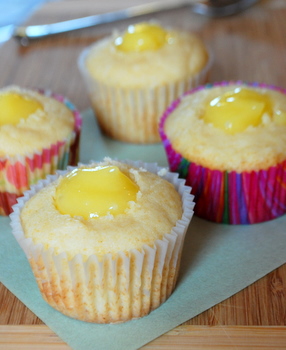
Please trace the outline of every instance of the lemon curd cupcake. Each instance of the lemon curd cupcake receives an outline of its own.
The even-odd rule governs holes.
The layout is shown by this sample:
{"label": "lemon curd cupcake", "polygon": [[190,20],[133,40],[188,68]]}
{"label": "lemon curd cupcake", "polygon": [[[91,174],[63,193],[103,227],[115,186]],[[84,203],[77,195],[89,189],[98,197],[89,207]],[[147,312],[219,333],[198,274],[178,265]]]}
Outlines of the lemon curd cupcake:
{"label": "lemon curd cupcake", "polygon": [[188,92],[174,102],[166,111],[160,120],[160,133],[172,171],[177,171],[181,177],[186,178],[186,183],[192,187],[192,192],[195,196],[195,215],[218,223],[239,224],[255,224],[276,218],[286,213],[286,90],[281,88],[257,83],[229,82],[223,82],[211,85],[201,86]]}
{"label": "lemon curd cupcake", "polygon": [[90,47],[83,51],[79,59],[79,67],[85,81],[93,108],[100,126],[104,133],[111,137],[125,142],[142,143],[152,143],[161,141],[158,131],[158,121],[165,108],[175,99],[190,88],[206,82],[207,74],[210,64],[209,55],[204,44],[198,37],[191,33],[165,28],[156,23],[146,22],[129,26],[125,32],[114,34],[97,42]]}
{"label": "lemon curd cupcake", "polygon": [[0,89],[0,215],[9,215],[12,209],[12,205],[16,203],[16,198],[20,196],[34,183],[59,169],[65,169],[68,163],[76,164],[78,156],[78,148],[81,125],[81,115],[69,101],[60,95],[55,95],[48,91],[36,91],[13,86]]}
{"label": "lemon curd cupcake", "polygon": [[179,270],[182,248],[186,231],[193,214],[193,197],[190,193],[190,188],[185,185],[185,180],[178,178],[178,174],[169,172],[153,163],[131,162],[119,162],[106,158],[104,161],[69,169],[50,176],[35,185],[20,198],[14,208],[14,212],[10,215],[13,234],[23,249],[29,261],[44,299],[54,308],[68,316],[85,321],[100,323],[115,323],[141,317],[155,309],[169,297],[175,286]]}

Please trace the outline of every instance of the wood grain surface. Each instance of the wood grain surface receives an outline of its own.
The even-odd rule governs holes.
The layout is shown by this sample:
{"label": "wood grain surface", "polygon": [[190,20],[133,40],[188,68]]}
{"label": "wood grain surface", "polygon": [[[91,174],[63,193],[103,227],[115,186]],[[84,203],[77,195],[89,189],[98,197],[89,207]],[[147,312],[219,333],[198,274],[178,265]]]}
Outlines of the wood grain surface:
{"label": "wood grain surface", "polygon": [[[165,24],[195,32],[202,38],[213,53],[215,59],[209,81],[234,80],[257,81],[280,86],[286,88],[286,0],[263,0],[246,11],[234,16],[222,18],[209,18],[193,14],[186,8],[163,12],[154,16],[142,16],[140,20],[155,18]],[[286,349],[286,263],[277,269],[235,295],[201,314],[144,347],[146,349],[224,349],[228,348],[247,349]],[[81,111],[91,107],[77,67],[77,59],[80,53],[85,47],[99,38],[110,33],[115,28],[122,29],[135,20],[126,20],[111,24],[106,24],[91,28],[33,42],[27,47],[21,47],[14,38],[0,47],[0,87],[12,84],[28,87],[48,88],[69,98]],[[24,305],[0,283],[0,349],[69,349],[66,345],[52,332]],[[142,0],[127,0],[121,1],[107,0],[103,2],[87,0],[65,0],[45,4],[28,20],[29,24],[50,23],[113,10],[142,3]]]}
{"label": "wood grain surface", "polygon": [[[141,348],[143,350],[218,350],[231,348],[242,350],[246,349],[257,350],[284,350],[286,342],[286,335],[284,327],[272,326],[274,327],[256,326],[249,327],[243,326],[198,326],[182,325],[170,331]],[[66,344],[54,333],[46,325],[28,326],[30,325],[20,326],[10,326],[0,326],[0,349],[7,350],[70,350],[71,348]]]}

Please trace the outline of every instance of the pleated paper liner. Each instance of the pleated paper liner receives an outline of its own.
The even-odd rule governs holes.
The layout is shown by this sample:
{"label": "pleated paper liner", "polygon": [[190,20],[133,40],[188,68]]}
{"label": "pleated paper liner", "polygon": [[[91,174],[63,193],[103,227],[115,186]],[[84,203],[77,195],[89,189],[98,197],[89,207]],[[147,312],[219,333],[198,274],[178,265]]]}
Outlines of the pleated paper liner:
{"label": "pleated paper liner", "polygon": [[79,141],[82,122],[81,116],[78,110],[74,107],[72,103],[62,96],[53,94],[47,90],[38,91],[47,96],[54,98],[63,103],[72,111],[75,122],[74,129],[71,133],[65,140],[61,140],[40,151],[36,151],[33,153],[21,155],[9,156],[0,157],[0,215],[8,215],[12,212],[12,207],[16,202],[17,197],[22,196],[24,191],[28,189],[39,180],[44,178],[49,174],[54,174],[57,169],[65,169],[68,164],[74,165],[78,163],[79,145]]}
{"label": "pleated paper liner", "polygon": [[211,170],[185,160],[181,157],[181,161],[176,170],[180,175],[186,177],[187,184],[191,185],[195,196],[196,205],[195,210],[195,214],[200,217],[217,223],[236,224],[252,224],[259,223],[271,220],[283,215],[286,213],[286,161],[279,164],[266,170],[255,171],[238,173],[234,171],[229,172],[225,171]]}
{"label": "pleated paper liner", "polygon": [[[117,323],[144,316],[161,305],[170,295],[175,287],[179,269],[182,249],[187,228],[192,218],[194,203],[189,187],[185,185],[185,181],[178,178],[178,174],[167,172],[163,177],[174,185],[182,198],[183,206],[183,215],[170,232],[165,234],[161,240],[156,240],[153,246],[144,245],[140,251],[135,249],[124,252],[120,251],[114,256],[107,254],[100,258],[96,254],[89,256],[86,261],[81,254],[76,255],[73,259],[69,260],[65,251],[55,256],[53,249],[45,250],[41,244],[34,245],[31,239],[25,238],[19,217],[22,208],[26,201],[41,189],[56,179],[59,175],[48,176],[46,180],[41,181],[30,190],[25,193],[24,197],[19,198],[19,203],[14,206],[14,211],[11,215],[12,232],[28,258],[43,297],[51,306],[68,316],[85,321],[100,323]],[[156,174],[161,169],[154,163],[133,162],[123,161],[135,166],[144,168]]]}
{"label": "pleated paper liner", "polygon": [[165,84],[160,86],[147,88],[125,88],[108,86],[108,83],[100,82],[91,77],[85,66],[85,60],[90,49],[88,48],[82,52],[79,58],[78,64],[87,88],[91,103],[101,130],[110,137],[121,141],[135,143],[153,143],[160,142],[160,137],[158,131],[158,126],[159,120],[162,114],[167,107],[173,101],[185,92],[194,87],[207,82],[210,69],[213,59],[209,52],[209,60],[203,69],[195,75],[187,76],[183,80]]}

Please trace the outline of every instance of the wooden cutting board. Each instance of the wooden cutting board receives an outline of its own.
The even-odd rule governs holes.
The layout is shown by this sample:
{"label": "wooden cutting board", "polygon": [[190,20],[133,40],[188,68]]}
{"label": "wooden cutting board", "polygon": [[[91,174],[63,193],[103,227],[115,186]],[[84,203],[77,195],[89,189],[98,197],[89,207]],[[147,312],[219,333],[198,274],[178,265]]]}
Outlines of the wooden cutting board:
{"label": "wooden cutting board", "polygon": [[[142,350],[181,350],[185,349],[200,350],[212,350],[233,349],[242,350],[246,349],[259,350],[284,350],[286,346],[286,332],[285,327],[271,326],[195,326],[185,325],[176,328],[146,345],[142,347]],[[72,349],[45,325],[33,325],[13,326],[9,326],[0,326],[0,349],[7,350],[39,350],[37,349],[46,350],[65,350]]]}
{"label": "wooden cutting board", "polygon": [[[156,16],[161,22],[196,32],[202,37],[214,54],[215,60],[210,78],[211,81],[226,80],[240,80],[265,82],[286,88],[286,71],[285,67],[286,57],[286,0],[262,0],[257,5],[238,15],[224,18],[214,19],[192,14],[184,9],[164,12]],[[201,314],[145,346],[144,349],[263,349],[286,349],[286,263],[279,268],[237,294]],[[20,47],[14,38],[0,47],[0,86],[15,84],[22,86],[47,88],[65,95],[82,111],[90,107],[79,72],[76,67],[77,57],[84,47],[112,30],[113,25],[105,24],[97,27],[35,42],[27,47]],[[69,348],[11,293],[0,283],[0,349],[65,349]],[[80,17],[102,12],[106,12],[132,5],[141,4],[143,0],[125,0],[121,1],[107,0],[103,2],[88,0],[66,0],[47,3],[32,16],[28,23],[48,23]],[[131,21],[120,21],[116,27],[123,28]],[[140,20],[151,18],[145,16]]]}

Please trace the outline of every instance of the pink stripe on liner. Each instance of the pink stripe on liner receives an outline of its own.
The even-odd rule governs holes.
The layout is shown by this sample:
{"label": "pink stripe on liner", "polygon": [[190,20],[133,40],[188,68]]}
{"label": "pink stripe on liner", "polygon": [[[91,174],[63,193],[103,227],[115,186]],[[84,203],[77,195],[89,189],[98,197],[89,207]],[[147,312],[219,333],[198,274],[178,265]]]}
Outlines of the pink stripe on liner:
{"label": "pink stripe on liner", "polygon": [[211,193],[214,193],[214,197],[217,198],[217,202],[214,204],[216,208],[214,208],[214,212],[216,213],[216,222],[223,215],[224,199],[224,175],[222,172],[218,171],[214,171],[211,175],[210,173],[210,179],[209,179],[211,187]]}
{"label": "pink stripe on liner", "polygon": [[240,223],[240,214],[239,209],[240,205],[240,201],[237,195],[237,191],[235,189],[239,188],[237,181],[236,173],[231,171],[228,175],[228,183],[229,187],[228,196],[229,203],[227,205],[228,209],[230,213],[231,221],[235,224]]}

